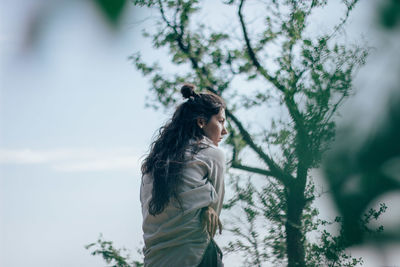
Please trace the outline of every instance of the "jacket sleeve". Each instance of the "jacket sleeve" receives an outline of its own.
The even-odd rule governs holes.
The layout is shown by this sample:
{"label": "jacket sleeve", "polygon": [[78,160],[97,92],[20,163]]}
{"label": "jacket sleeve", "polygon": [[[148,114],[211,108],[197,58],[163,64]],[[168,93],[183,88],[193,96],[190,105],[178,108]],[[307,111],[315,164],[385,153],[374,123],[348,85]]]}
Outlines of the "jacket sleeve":
{"label": "jacket sleeve", "polygon": [[217,148],[213,147],[208,151],[208,156],[210,169],[209,170],[208,181],[213,187],[217,195],[217,201],[213,202],[211,206],[217,213],[219,215],[221,211],[222,207],[225,190],[224,185],[225,161],[225,156],[222,150]]}
{"label": "jacket sleeve", "polygon": [[200,151],[195,157],[196,159],[187,170],[186,175],[186,183],[190,183],[188,177],[192,178],[196,176],[200,176],[199,180],[195,180],[200,182],[194,186],[192,184],[190,190],[185,190],[181,193],[179,195],[183,209],[185,214],[197,209],[210,206],[219,214],[222,207],[222,202],[224,195],[224,180],[223,176],[225,171],[225,158],[223,152],[217,148],[213,147],[209,147]]}
{"label": "jacket sleeve", "polygon": [[225,169],[225,156],[222,150],[216,147],[210,147],[205,151],[205,155],[208,168],[207,183],[211,185],[216,194],[216,199],[209,205],[217,212],[218,216],[221,213],[222,205],[225,193],[224,179]]}

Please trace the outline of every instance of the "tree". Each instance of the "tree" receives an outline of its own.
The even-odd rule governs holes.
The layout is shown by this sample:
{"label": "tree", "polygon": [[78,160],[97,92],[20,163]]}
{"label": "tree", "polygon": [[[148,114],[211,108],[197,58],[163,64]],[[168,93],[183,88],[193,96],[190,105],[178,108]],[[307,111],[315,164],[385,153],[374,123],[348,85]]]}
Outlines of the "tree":
{"label": "tree", "polygon": [[[306,234],[325,223],[315,219],[319,212],[310,205],[316,196],[309,170],[319,167],[322,155],[329,147],[335,135],[335,118],[339,107],[352,93],[352,79],[357,69],[363,65],[368,54],[368,49],[362,46],[342,44],[338,39],[349,16],[358,0],[343,0],[345,11],[331,31],[324,34],[317,35],[306,32],[313,12],[327,6],[327,1],[319,0],[262,1],[260,5],[264,10],[263,17],[252,18],[252,24],[246,9],[248,3],[244,0],[225,0],[226,9],[235,10],[237,22],[229,21],[231,27],[217,28],[213,25],[207,25],[197,17],[203,2],[194,0],[134,0],[136,5],[154,8],[159,12],[156,29],[150,33],[145,31],[145,36],[152,38],[153,47],[157,49],[166,47],[172,63],[184,70],[172,75],[166,74],[158,63],[146,64],[139,52],[131,57],[139,71],[151,79],[152,85],[150,90],[155,97],[147,102],[150,106],[169,108],[178,102],[178,87],[184,82],[193,82],[200,90],[214,92],[227,100],[226,115],[228,119],[230,133],[227,143],[231,151],[231,168],[250,174],[252,178],[243,186],[243,178],[235,183],[235,195],[225,207],[232,207],[243,200],[250,235],[243,237],[249,241],[251,246],[231,244],[231,249],[247,249],[256,255],[253,264],[259,265],[268,257],[280,262],[287,262],[288,266],[307,266],[317,248],[307,241]],[[275,106],[275,116],[267,123],[260,125],[242,114],[265,114],[269,106]],[[258,220],[270,222],[266,237],[260,239],[255,229]],[[332,235],[325,235],[325,240],[337,245],[338,241],[332,241]],[[340,258],[332,261],[332,266],[338,266]],[[234,227],[233,231],[240,235],[240,230]],[[259,244],[267,245],[261,251]],[[257,185],[254,177],[261,178]],[[357,260],[347,266],[358,264]],[[236,89],[244,85],[246,89]]]}

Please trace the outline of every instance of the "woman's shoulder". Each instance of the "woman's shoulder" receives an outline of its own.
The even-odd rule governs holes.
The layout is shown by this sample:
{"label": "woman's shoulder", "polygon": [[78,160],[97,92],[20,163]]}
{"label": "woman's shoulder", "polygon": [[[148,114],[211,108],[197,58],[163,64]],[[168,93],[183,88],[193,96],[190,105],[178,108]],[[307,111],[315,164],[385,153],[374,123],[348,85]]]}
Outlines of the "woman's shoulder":
{"label": "woman's shoulder", "polygon": [[202,149],[198,152],[198,154],[204,156],[210,160],[215,161],[221,162],[223,165],[225,162],[225,156],[224,151],[214,144],[213,145],[212,141],[205,137],[201,140],[201,144],[203,145]]}

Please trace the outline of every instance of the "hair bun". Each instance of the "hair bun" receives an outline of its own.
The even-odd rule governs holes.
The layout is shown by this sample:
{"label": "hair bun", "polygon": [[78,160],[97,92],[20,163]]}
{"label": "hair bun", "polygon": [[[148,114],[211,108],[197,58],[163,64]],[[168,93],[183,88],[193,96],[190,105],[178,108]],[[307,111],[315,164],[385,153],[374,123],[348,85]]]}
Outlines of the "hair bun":
{"label": "hair bun", "polygon": [[184,84],[181,89],[181,93],[184,98],[188,98],[193,97],[197,94],[194,92],[195,86],[192,84],[187,84],[189,83],[185,84]]}

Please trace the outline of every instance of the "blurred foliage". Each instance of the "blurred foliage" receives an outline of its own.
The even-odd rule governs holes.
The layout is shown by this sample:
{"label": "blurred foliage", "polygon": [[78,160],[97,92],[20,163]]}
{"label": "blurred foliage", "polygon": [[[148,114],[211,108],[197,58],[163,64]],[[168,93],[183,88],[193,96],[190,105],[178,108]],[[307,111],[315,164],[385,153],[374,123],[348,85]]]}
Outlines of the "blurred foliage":
{"label": "blurred foliage", "polygon": [[[400,97],[399,76],[397,76],[397,85],[390,90],[382,116],[377,116],[377,119],[367,133],[360,133],[351,122],[339,130],[339,134],[335,144],[335,148],[330,152],[324,165],[325,172],[332,189],[333,196],[339,210],[343,216],[344,234],[349,241],[347,245],[361,244],[372,240],[382,242],[400,242],[400,230],[385,231],[382,235],[368,235],[362,222],[365,211],[377,200],[392,192],[400,192],[400,178],[399,174],[400,158],[400,144],[398,140],[400,133]],[[384,30],[394,38],[400,33],[398,27],[400,15],[400,0],[389,0],[381,2],[381,8],[377,11]],[[396,72],[396,66],[388,66],[387,73]],[[393,57],[400,57],[397,47],[393,51]],[[372,212],[371,216],[376,217],[381,213]],[[360,145],[355,145],[360,139],[364,141]],[[384,92],[384,87],[375,89]],[[363,135],[368,137],[363,139]]]}
{"label": "blurred foliage", "polygon": [[[105,260],[107,264],[110,264],[109,267],[142,267],[144,266],[143,262],[132,260],[129,254],[125,248],[121,249],[114,248],[112,241],[105,241],[102,235],[100,235],[98,240],[94,243],[89,244],[85,246],[86,249],[91,250],[91,255],[100,255]],[[142,251],[138,249],[137,251],[139,255],[142,255]]]}
{"label": "blurred foliage", "polygon": [[400,19],[400,0],[385,0],[387,1],[382,1],[381,5],[380,16],[379,16],[381,24],[386,28],[390,29],[394,28],[399,25]]}
{"label": "blurred foliage", "polygon": [[[371,130],[367,139],[356,149],[353,144],[355,138],[359,137],[351,132],[357,131],[351,126],[341,129],[342,133],[336,142],[336,148],[329,153],[329,156],[325,164],[325,171],[333,192],[334,198],[340,211],[343,215],[345,233],[351,244],[357,244],[365,241],[371,236],[365,236],[365,232],[363,226],[360,222],[364,212],[374,201],[388,193],[400,190],[399,169],[395,167],[400,165],[400,144],[398,141],[400,134],[400,99],[398,93],[393,93],[387,106],[386,113],[383,119],[376,123],[377,127]],[[386,232],[385,235],[389,240],[400,240],[400,232]]]}
{"label": "blurred foliage", "polygon": [[105,16],[110,24],[113,26],[117,26],[120,18],[124,9],[126,5],[127,0],[94,0],[95,3],[99,8]]}
{"label": "blurred foliage", "polygon": [[[39,1],[38,6],[30,10],[31,14],[29,14],[30,18],[30,22],[27,28],[24,38],[25,42],[28,47],[32,47],[41,37],[42,33],[49,21],[48,19],[55,13],[63,11],[66,5],[76,4],[77,1],[61,0],[55,1],[49,1]],[[128,0],[92,0],[93,7],[98,9],[105,18],[106,25],[110,26],[110,29],[114,31],[117,29],[120,24],[120,20],[124,11],[125,11],[128,6],[127,4]],[[82,1],[78,1],[79,2],[84,2]]]}

